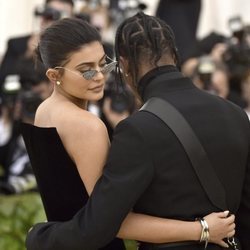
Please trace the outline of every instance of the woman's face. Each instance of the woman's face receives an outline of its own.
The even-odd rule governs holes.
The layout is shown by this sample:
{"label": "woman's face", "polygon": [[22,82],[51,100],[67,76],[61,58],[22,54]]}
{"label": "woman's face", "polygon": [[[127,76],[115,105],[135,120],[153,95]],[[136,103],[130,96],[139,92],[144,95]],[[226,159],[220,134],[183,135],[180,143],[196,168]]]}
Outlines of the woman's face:
{"label": "woman's face", "polygon": [[[83,46],[81,49],[71,55],[68,62],[63,66],[64,69],[60,79],[61,84],[57,87],[63,91],[60,92],[64,93],[70,97],[79,99],[87,101],[96,101],[102,98],[104,93],[105,76],[100,71],[106,64],[106,55],[100,42],[96,41]],[[88,80],[83,77],[82,73],[90,70],[96,70],[98,71],[92,78]]]}

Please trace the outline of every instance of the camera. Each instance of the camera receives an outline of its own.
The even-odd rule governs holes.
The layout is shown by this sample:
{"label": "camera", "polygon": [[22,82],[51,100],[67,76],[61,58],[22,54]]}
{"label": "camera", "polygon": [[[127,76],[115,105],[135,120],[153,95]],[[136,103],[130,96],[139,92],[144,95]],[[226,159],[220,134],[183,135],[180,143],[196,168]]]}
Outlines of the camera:
{"label": "camera", "polygon": [[46,6],[43,8],[36,8],[35,11],[35,16],[40,16],[48,20],[55,21],[60,19],[66,17],[64,13],[57,10],[53,8]]}
{"label": "camera", "polygon": [[119,86],[116,82],[118,81],[117,76],[113,73],[112,72],[106,84],[105,95],[105,97],[109,97],[111,100],[111,109],[115,112],[120,113],[120,114],[126,111],[128,111],[130,114],[134,112],[136,104],[135,105],[135,100],[134,96],[132,92],[124,83],[120,85]]}
{"label": "camera", "polygon": [[129,92],[127,91],[123,92],[125,93],[116,93],[112,92],[110,93],[111,103],[111,109],[116,112],[118,113],[122,113],[126,111],[130,111],[133,105],[133,100]]}
{"label": "camera", "polygon": [[211,82],[212,74],[214,73],[216,66],[215,68],[215,64],[211,58],[207,56],[204,56],[199,59],[199,63],[197,67],[197,72],[200,79],[203,84],[205,90],[211,90]]}

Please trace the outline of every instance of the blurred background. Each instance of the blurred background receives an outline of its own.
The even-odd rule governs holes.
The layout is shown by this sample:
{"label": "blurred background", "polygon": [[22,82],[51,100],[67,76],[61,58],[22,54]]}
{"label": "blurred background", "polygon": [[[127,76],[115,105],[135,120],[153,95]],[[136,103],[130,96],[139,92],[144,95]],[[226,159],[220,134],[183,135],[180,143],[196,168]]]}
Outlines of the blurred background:
{"label": "blurred background", "polygon": [[[234,103],[244,109],[250,118],[250,0],[244,0],[133,0],[12,0],[8,1],[0,0],[0,250],[23,250],[26,233],[34,223],[45,220],[45,216],[33,173],[25,147],[19,130],[20,122],[33,123],[35,112],[40,103],[51,95],[54,87],[45,76],[45,70],[41,64],[34,67],[34,50],[39,40],[39,32],[58,19],[73,16],[86,20],[98,28],[102,35],[105,50],[109,57],[114,58],[113,50],[115,30],[121,21],[141,10],[151,15],[156,15],[167,22],[173,28],[180,57],[180,68],[184,75],[191,78],[197,87]],[[117,89],[115,74],[111,73],[107,80],[104,98],[96,103],[89,103],[88,109],[102,119],[106,123],[111,141],[113,129],[119,121],[136,111],[139,107],[138,102],[128,88]],[[136,244],[132,241],[126,241],[127,249],[136,250]]]}
{"label": "blurred background", "polygon": [[[11,37],[26,34],[39,29],[39,26],[37,21],[33,14],[34,10],[38,5],[42,6],[45,1],[43,0],[14,0],[8,1],[0,0],[0,56],[3,56],[7,45],[7,40]],[[221,1],[213,0],[202,0],[202,5],[199,23],[197,31],[197,35],[200,39],[214,30],[224,34],[229,35],[230,33],[227,22],[230,17],[240,15],[245,22],[249,23],[250,19],[249,11],[250,5],[249,0],[219,0]],[[149,1],[151,0],[142,0],[141,2],[147,4],[147,8],[144,12],[154,15],[159,1],[160,0]],[[84,0],[75,0],[75,10],[79,11],[79,7],[83,4]],[[131,0],[127,0],[128,3]]]}

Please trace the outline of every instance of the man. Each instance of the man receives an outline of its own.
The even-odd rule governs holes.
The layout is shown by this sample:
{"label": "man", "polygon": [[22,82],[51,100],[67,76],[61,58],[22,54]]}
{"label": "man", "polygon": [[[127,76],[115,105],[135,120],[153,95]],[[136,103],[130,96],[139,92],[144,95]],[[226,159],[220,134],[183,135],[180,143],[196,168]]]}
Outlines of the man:
{"label": "man", "polygon": [[[182,145],[169,127],[152,113],[141,111],[134,114],[120,123],[115,130],[112,145],[102,177],[98,181],[86,206],[79,211],[72,220],[65,222],[53,222],[37,224],[28,234],[27,245],[27,250],[93,250],[102,247],[115,237],[126,215],[131,211],[167,218],[191,221],[208,213],[221,210],[212,203],[204,190]],[[250,137],[249,122],[245,113],[238,107],[218,97],[196,88],[188,78],[183,77],[176,67],[177,55],[172,31],[165,23],[157,18],[140,13],[124,21],[117,30],[116,45],[116,54],[126,82],[132,87],[144,102],[153,97],[159,97],[169,102],[183,115],[194,131],[203,146],[216,173],[225,190],[228,210],[237,215],[237,235],[241,241],[244,250],[250,249],[250,241],[249,237],[250,229],[250,179],[249,150]],[[159,244],[152,244],[142,243],[139,250],[153,249],[168,249],[183,250],[204,249],[204,245],[199,242],[186,242]],[[208,243],[207,250],[218,250],[223,248],[217,245]],[[216,179],[211,179],[212,184]]]}

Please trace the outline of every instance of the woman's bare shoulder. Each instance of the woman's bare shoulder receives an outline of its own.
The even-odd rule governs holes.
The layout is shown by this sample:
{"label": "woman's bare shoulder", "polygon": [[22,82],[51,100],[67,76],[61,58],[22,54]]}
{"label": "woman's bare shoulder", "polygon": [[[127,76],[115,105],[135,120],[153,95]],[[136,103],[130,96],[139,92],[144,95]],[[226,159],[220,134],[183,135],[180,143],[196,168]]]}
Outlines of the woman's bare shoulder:
{"label": "woman's bare shoulder", "polygon": [[48,99],[47,99],[41,103],[38,107],[36,111],[34,124],[37,126],[42,127],[54,127],[50,120],[51,120],[51,116],[50,111],[51,109],[49,103],[50,103]]}
{"label": "woman's bare shoulder", "polygon": [[60,109],[57,110],[53,123],[57,125],[54,126],[57,128],[59,134],[63,137],[70,137],[76,140],[80,137],[82,138],[83,136],[87,139],[93,136],[97,137],[102,136],[106,136],[107,132],[106,126],[100,118],[88,111],[80,108],[74,105],[68,104],[70,105],[65,105]]}
{"label": "woman's bare shoulder", "polygon": [[98,129],[104,129],[106,128],[104,124],[100,118],[86,110],[80,108],[73,104],[69,102],[57,102],[52,99],[47,99],[39,106],[36,112],[35,125],[46,127],[56,127],[60,131],[68,131],[73,128],[77,130],[78,128],[80,129],[84,128],[91,132],[92,131]]}
{"label": "woman's bare shoulder", "polygon": [[61,117],[57,127],[56,127],[59,134],[61,138],[63,143],[72,159],[79,164],[83,152],[88,152],[88,150],[93,149],[94,145],[107,145],[104,147],[108,147],[109,143],[109,139],[108,134],[106,127],[102,121],[102,120],[93,114],[85,110],[79,109],[69,109],[65,108],[64,117]]}

